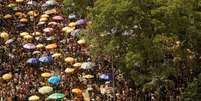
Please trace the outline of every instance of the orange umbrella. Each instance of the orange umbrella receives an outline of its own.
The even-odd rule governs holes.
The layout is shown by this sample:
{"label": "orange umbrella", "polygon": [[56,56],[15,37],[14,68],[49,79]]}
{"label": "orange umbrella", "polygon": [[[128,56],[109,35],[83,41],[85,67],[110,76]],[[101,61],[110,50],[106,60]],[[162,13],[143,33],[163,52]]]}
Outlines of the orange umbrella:
{"label": "orange umbrella", "polygon": [[40,16],[42,17],[40,18],[48,18],[49,16],[50,15],[44,14]]}
{"label": "orange umbrella", "polygon": [[24,14],[21,12],[16,12],[15,15],[18,16],[22,16]]}
{"label": "orange umbrella", "polygon": [[57,48],[57,44],[55,42],[54,44],[50,44],[45,47],[47,49],[53,49]]}
{"label": "orange umbrella", "polygon": [[82,92],[82,90],[78,88],[74,88],[73,90],[72,88],[72,92],[76,94],[81,94]]}
{"label": "orange umbrella", "polygon": [[24,23],[28,22],[28,19],[24,18],[23,18],[19,20],[21,21],[20,22]]}

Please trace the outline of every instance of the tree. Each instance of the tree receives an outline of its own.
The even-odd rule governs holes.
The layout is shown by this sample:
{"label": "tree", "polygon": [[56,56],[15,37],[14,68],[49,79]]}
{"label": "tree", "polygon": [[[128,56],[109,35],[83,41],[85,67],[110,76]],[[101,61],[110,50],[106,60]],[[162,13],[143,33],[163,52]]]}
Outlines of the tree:
{"label": "tree", "polygon": [[136,81],[139,86],[144,87],[142,86],[156,77],[162,77],[159,79],[165,79],[172,75],[178,79],[180,74],[182,73],[182,79],[188,80],[193,76],[199,73],[200,71],[199,69],[196,74],[194,71],[200,64],[199,59],[201,40],[200,26],[201,20],[201,2],[198,0],[193,0],[189,1],[183,0],[97,0],[94,7],[90,11],[88,18],[91,19],[93,24],[83,33],[85,38],[94,46],[92,52],[94,55],[94,57],[98,57],[103,56],[109,57],[116,66],[129,75]]}

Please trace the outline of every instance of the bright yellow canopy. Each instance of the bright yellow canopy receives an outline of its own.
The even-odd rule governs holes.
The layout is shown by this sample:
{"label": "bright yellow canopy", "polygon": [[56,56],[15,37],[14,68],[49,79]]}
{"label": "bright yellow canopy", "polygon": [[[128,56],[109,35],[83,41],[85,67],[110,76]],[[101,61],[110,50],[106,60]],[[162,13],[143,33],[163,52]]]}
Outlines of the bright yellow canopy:
{"label": "bright yellow canopy", "polygon": [[79,67],[83,64],[81,63],[77,63],[73,64],[73,67]]}
{"label": "bright yellow canopy", "polygon": [[0,32],[0,37],[4,39],[4,40],[8,40],[9,38],[9,34],[6,32],[2,32],[1,34]]}
{"label": "bright yellow canopy", "polygon": [[22,37],[30,34],[27,32],[23,32],[19,34],[21,35],[19,36],[23,36]]}
{"label": "bright yellow canopy", "polygon": [[38,44],[37,46],[36,44],[36,48],[40,49],[41,48],[46,47],[42,44]]}
{"label": "bright yellow canopy", "polygon": [[45,72],[41,74],[42,77],[47,78],[51,76],[51,74],[47,72]]}
{"label": "bright yellow canopy", "polygon": [[39,96],[35,95],[31,96],[30,96],[28,100],[31,101],[37,101],[41,98]]}
{"label": "bright yellow canopy", "polygon": [[76,60],[72,57],[67,57],[66,59],[65,57],[65,62],[70,63],[68,64],[73,64],[75,61]]}
{"label": "bright yellow canopy", "polygon": [[29,35],[26,35],[22,37],[25,39],[33,39],[33,36]]}
{"label": "bright yellow canopy", "polygon": [[62,56],[61,55],[63,54],[59,53],[56,53],[51,56],[55,58]]}
{"label": "bright yellow canopy", "polygon": [[66,68],[65,71],[67,73],[72,73],[76,70],[73,68]]}
{"label": "bright yellow canopy", "polygon": [[8,74],[5,74],[1,77],[5,80],[10,80],[12,78],[12,74],[10,73],[6,73]]}

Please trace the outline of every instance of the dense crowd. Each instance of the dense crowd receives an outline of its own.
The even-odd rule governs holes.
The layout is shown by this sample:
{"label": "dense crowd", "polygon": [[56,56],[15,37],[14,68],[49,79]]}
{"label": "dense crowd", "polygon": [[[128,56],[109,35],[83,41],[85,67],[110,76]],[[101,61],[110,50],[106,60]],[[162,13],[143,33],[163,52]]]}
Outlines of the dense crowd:
{"label": "dense crowd", "polygon": [[[0,82],[0,101],[26,101],[33,95],[40,97],[40,101],[51,100],[46,97],[53,93],[61,93],[65,95],[63,98],[56,100],[62,100],[66,101],[70,100],[77,101],[107,101],[116,99],[118,101],[133,101],[133,94],[132,83],[124,79],[122,74],[119,70],[113,69],[108,59],[102,58],[96,60],[92,60],[89,53],[90,47],[85,41],[84,39],[79,39],[79,34],[85,27],[88,23],[87,21],[78,15],[72,14],[68,16],[64,16],[62,10],[59,5],[63,5],[59,1],[49,0],[49,4],[46,0],[31,1],[15,0],[6,1],[2,0],[0,8],[1,14],[1,18],[0,22],[1,26],[1,32],[0,65],[0,73],[1,77]],[[38,89],[44,86],[48,86],[53,88],[53,91],[47,94],[41,94]],[[89,69],[80,69],[81,65],[75,66],[75,64],[81,64],[85,62],[94,63],[93,67]],[[47,79],[54,75],[59,76],[61,80],[58,83],[54,84],[49,83]],[[37,60],[36,64],[33,59],[38,59],[41,57],[51,57],[51,59],[43,62]],[[107,79],[101,79],[100,74],[108,74]],[[71,91],[75,88],[79,89],[82,93],[74,93]],[[55,47],[46,48],[47,44],[54,44],[57,46]],[[50,74],[50,77],[42,77],[42,73]],[[70,62],[64,59],[69,56],[72,60]],[[11,77],[4,78],[5,73],[11,75]],[[115,78],[111,75],[108,75],[113,73]],[[67,72],[69,67],[71,71]],[[90,75],[88,78],[84,75]],[[52,17],[57,16],[57,19]],[[77,23],[81,20],[82,23]],[[80,44],[79,41],[83,41]],[[33,60],[28,61],[29,59]]]}

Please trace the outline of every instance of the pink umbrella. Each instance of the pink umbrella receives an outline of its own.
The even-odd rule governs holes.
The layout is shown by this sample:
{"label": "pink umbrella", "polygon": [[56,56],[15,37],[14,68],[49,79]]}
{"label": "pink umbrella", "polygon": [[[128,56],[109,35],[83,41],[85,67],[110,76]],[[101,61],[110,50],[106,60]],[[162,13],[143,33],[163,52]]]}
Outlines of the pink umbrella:
{"label": "pink umbrella", "polygon": [[59,21],[63,20],[65,19],[61,16],[55,16],[51,19]]}
{"label": "pink umbrella", "polygon": [[47,32],[51,32],[55,29],[51,28],[47,28],[43,29],[43,31],[49,33]]}
{"label": "pink umbrella", "polygon": [[24,45],[23,48],[28,49],[35,49],[37,47],[35,45],[31,43],[28,43]]}
{"label": "pink umbrella", "polygon": [[57,25],[59,23],[55,22],[49,22],[48,25]]}

